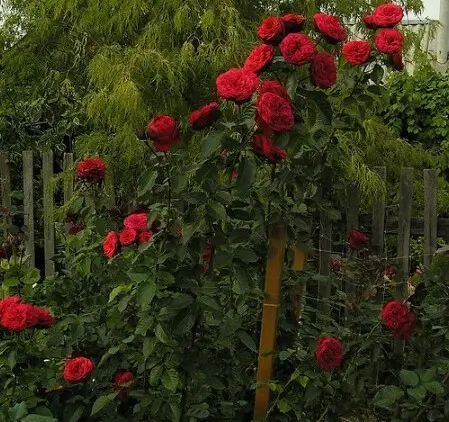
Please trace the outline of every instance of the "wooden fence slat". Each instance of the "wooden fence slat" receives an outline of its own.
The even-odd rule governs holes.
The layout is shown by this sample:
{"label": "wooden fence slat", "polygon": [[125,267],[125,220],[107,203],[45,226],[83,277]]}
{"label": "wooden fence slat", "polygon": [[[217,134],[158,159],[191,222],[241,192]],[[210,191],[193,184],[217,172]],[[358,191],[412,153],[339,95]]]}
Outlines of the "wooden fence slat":
{"label": "wooden fence slat", "polygon": [[318,294],[318,307],[321,312],[326,314],[330,314],[331,308],[329,301],[331,290],[331,285],[328,278],[331,272],[331,259],[332,237],[332,223],[325,213],[321,211],[320,220],[320,229],[319,252],[319,271],[320,275],[326,277],[327,280],[319,281],[318,286],[319,291]]}
{"label": "wooden fence slat", "polygon": [[425,169],[424,172],[424,259],[423,263],[425,268],[429,268],[432,260],[432,257],[436,250],[437,246],[437,231],[438,219],[437,196],[437,190],[438,174],[436,169]]}
{"label": "wooden fence slat", "polygon": [[7,153],[1,151],[0,156],[0,165],[1,187],[1,201],[2,205],[5,209],[7,216],[4,220],[5,227],[4,230],[4,234],[5,238],[6,238],[12,224],[12,220],[9,214],[11,210],[11,183],[9,161]]}
{"label": "wooden fence slat", "polygon": [[45,266],[45,276],[50,277],[54,275],[55,271],[55,266],[53,260],[55,253],[55,235],[54,212],[54,200],[53,175],[53,153],[50,151],[42,153],[43,163],[43,194],[44,216],[44,244]]}
{"label": "wooden fence slat", "polygon": [[[385,196],[381,197],[373,204],[372,217],[372,246],[374,251],[378,256],[382,256],[384,252],[384,242],[385,220],[385,213],[386,203]],[[376,167],[375,171],[381,180],[386,181],[386,167]]]}
{"label": "wooden fence slat", "polygon": [[[66,204],[70,201],[73,196],[74,184],[73,174],[70,172],[73,165],[74,159],[73,153],[65,153],[63,158],[63,162],[64,180],[63,186],[64,204]],[[66,235],[69,231],[72,223],[66,223],[65,227]],[[72,174],[69,178],[68,173]]]}
{"label": "wooden fence slat", "polygon": [[23,189],[24,197],[23,201],[25,244],[25,251],[28,256],[28,264],[31,268],[35,266],[35,247],[34,224],[34,174],[33,151],[23,151]]}

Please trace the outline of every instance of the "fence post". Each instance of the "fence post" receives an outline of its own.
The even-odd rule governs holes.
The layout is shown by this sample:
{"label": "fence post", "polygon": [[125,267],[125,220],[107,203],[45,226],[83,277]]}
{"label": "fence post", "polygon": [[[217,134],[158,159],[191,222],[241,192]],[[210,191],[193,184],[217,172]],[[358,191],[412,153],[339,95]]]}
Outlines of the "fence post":
{"label": "fence post", "polygon": [[[384,195],[376,201],[373,205],[372,234],[372,246],[374,251],[379,257],[383,255],[384,251],[384,242],[385,220],[385,208],[386,204],[385,197]],[[376,167],[374,170],[382,181],[386,182],[386,167]]]}
{"label": "fence post", "polygon": [[258,360],[257,381],[259,386],[256,390],[255,397],[254,420],[264,419],[269,409],[270,399],[270,390],[267,384],[270,382],[271,378],[275,347],[276,345],[277,323],[280,294],[280,290],[286,243],[286,227],[282,224],[271,226],[270,228],[264,294],[265,296],[263,304],[261,329]]}
{"label": "fence post", "polygon": [[2,205],[4,209],[5,216],[4,221],[5,226],[4,231],[4,237],[6,238],[12,223],[12,218],[7,216],[11,213],[11,187],[10,170],[9,163],[8,154],[4,152],[0,152],[0,165],[1,187],[1,197]]}
{"label": "fence post", "polygon": [[424,258],[424,269],[429,269],[434,252],[435,253],[437,245],[437,226],[438,222],[437,193],[437,170],[433,169],[425,169],[424,172]]}
{"label": "fence post", "polygon": [[35,247],[34,224],[34,174],[33,151],[23,151],[23,187],[24,199],[23,199],[24,215],[25,250],[28,257],[28,263],[29,267],[35,267]]}
{"label": "fence post", "polygon": [[53,276],[55,272],[55,266],[53,260],[55,253],[55,237],[54,214],[54,200],[53,175],[53,151],[48,151],[42,153],[43,161],[42,169],[43,171],[43,194],[44,216],[44,244],[45,266],[45,277],[47,278]]}
{"label": "fence post", "polygon": [[319,274],[326,280],[320,280],[318,284],[318,307],[321,312],[325,314],[330,314],[331,308],[329,301],[329,299],[331,292],[331,287],[329,279],[331,268],[332,231],[332,222],[324,212],[320,212],[320,229],[319,252]]}
{"label": "fence post", "polygon": [[[63,169],[64,173],[63,178],[64,183],[63,184],[64,204],[67,204],[71,199],[73,195],[74,185],[73,174],[71,171],[73,164],[73,153],[65,153],[63,160]],[[65,227],[66,235],[69,232],[71,225],[70,223],[66,223]]]}
{"label": "fence post", "polygon": [[[304,297],[306,292],[307,286],[305,281],[303,281],[294,286],[293,291],[293,307],[296,324],[300,321],[302,314]],[[296,244],[293,249],[294,249],[294,258],[292,264],[292,270],[298,272],[303,271],[305,264],[306,256],[304,251]]]}

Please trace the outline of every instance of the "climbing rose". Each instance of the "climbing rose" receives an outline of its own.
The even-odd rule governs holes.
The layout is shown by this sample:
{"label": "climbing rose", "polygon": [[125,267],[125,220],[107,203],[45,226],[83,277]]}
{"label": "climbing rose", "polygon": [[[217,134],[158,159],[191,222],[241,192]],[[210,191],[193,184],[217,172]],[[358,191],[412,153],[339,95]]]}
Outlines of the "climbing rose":
{"label": "climbing rose", "polygon": [[377,29],[377,27],[375,23],[374,22],[373,17],[372,15],[368,15],[362,18],[362,19],[365,25],[368,29],[372,29],[373,30]]}
{"label": "climbing rose", "polygon": [[123,246],[127,246],[131,245],[137,241],[138,239],[138,232],[134,229],[130,228],[126,228],[120,233],[119,237],[120,243]]}
{"label": "climbing rose", "polygon": [[285,34],[287,34],[301,31],[303,28],[306,20],[304,16],[297,14],[291,13],[281,16],[281,18],[280,18],[284,25]]}
{"label": "climbing rose", "polygon": [[294,124],[294,120],[293,109],[290,102],[278,95],[268,92],[259,95],[256,106],[258,119],[270,129],[276,132],[281,132],[290,130]]}
{"label": "climbing rose", "polygon": [[74,225],[73,223],[69,229],[68,234],[71,235],[75,235],[83,230],[83,226],[81,224],[77,224],[75,223]]}
{"label": "climbing rose", "polygon": [[233,101],[237,103],[242,103],[250,99],[258,87],[259,80],[256,74],[240,68],[233,68],[218,76],[216,80],[217,92],[218,96],[227,100]]}
{"label": "climbing rose", "polygon": [[405,318],[406,318],[409,311],[407,305],[398,301],[393,300],[386,303],[382,308],[381,317],[384,324],[388,329],[392,329],[394,330],[400,327],[403,323]]}
{"label": "climbing rose", "polygon": [[122,371],[118,373],[117,373],[114,378],[114,388],[115,390],[119,390],[119,392],[118,396],[120,400],[123,400],[127,392],[129,392],[134,381],[134,376],[132,372],[128,371]]}
{"label": "climbing rose", "polygon": [[359,231],[353,228],[350,232],[347,240],[349,248],[352,250],[359,250],[363,248],[363,246],[367,245],[369,241],[368,237]]}
{"label": "climbing rose", "polygon": [[265,80],[260,84],[259,91],[259,95],[263,95],[261,94],[268,92],[278,95],[288,101],[290,101],[290,98],[288,93],[284,86],[278,81],[276,80]]}
{"label": "climbing rose", "polygon": [[13,331],[22,331],[34,327],[38,322],[38,314],[35,307],[29,304],[25,304],[17,303],[18,304],[13,304],[7,307],[1,318],[1,325],[8,330]]}
{"label": "climbing rose", "polygon": [[335,61],[333,56],[325,52],[319,52],[314,58],[311,65],[310,70],[310,74],[312,83],[316,86],[323,89],[329,88],[333,86],[336,82],[337,78],[337,71]]}
{"label": "climbing rose", "polygon": [[42,328],[47,328],[55,324],[55,319],[53,315],[46,309],[39,307],[34,307],[37,315],[37,327]]}
{"label": "climbing rose", "polygon": [[261,134],[256,134],[254,138],[253,148],[255,152],[265,157],[270,161],[274,163],[287,158],[287,152],[276,145],[273,142],[268,136]]}
{"label": "climbing rose", "polygon": [[341,260],[336,260],[336,259],[331,261],[331,270],[334,272],[339,272],[343,269],[344,265],[344,262]]}
{"label": "climbing rose", "polygon": [[404,70],[405,66],[401,52],[399,52],[392,55],[391,58],[394,70],[399,71],[401,71],[400,72]]}
{"label": "climbing rose", "polygon": [[118,250],[119,244],[119,239],[117,233],[113,231],[110,231],[106,236],[103,242],[103,251],[105,256],[111,259],[111,258],[115,256]]}
{"label": "climbing rose", "polygon": [[125,218],[124,223],[124,227],[133,229],[139,232],[146,231],[148,230],[148,214],[146,213],[134,213],[136,214],[132,214]]}
{"label": "climbing rose", "polygon": [[95,368],[95,364],[91,359],[84,357],[78,357],[67,360],[64,367],[63,377],[66,382],[71,383],[75,383],[84,381],[88,379],[88,378]]}
{"label": "climbing rose", "polygon": [[195,130],[200,130],[205,128],[211,125],[214,121],[218,119],[220,115],[219,104],[216,102],[212,102],[199,109],[193,111],[190,116],[189,121],[191,128]]}
{"label": "climbing rose", "polygon": [[395,29],[382,29],[376,34],[375,41],[376,48],[381,52],[391,55],[398,53],[402,49],[403,43],[403,36],[399,30]]}
{"label": "climbing rose", "polygon": [[316,29],[323,35],[329,43],[335,44],[345,40],[346,38],[346,33],[344,28],[341,24],[337,16],[325,14],[326,13],[316,13],[313,18]]}
{"label": "climbing rose", "polygon": [[394,330],[394,335],[397,339],[404,340],[410,340],[415,330],[416,326],[416,314],[410,310],[402,320],[401,324]]}
{"label": "climbing rose", "polygon": [[377,7],[372,14],[373,22],[377,27],[392,28],[402,20],[403,16],[403,9],[395,4],[387,3],[388,4],[383,4]]}
{"label": "climbing rose", "polygon": [[151,238],[152,237],[152,233],[149,231],[144,231],[139,234],[138,241],[139,245],[147,243]]}
{"label": "climbing rose", "polygon": [[179,143],[180,139],[180,135],[178,127],[176,120],[172,117],[167,115],[159,115],[152,118],[148,124],[147,131],[148,137],[153,141],[153,145],[156,151],[162,152],[166,152],[170,151],[171,147],[175,144]]}
{"label": "climbing rose", "polygon": [[284,34],[284,24],[279,17],[269,17],[262,22],[259,27],[257,33],[259,37],[265,44],[278,45],[282,38]]}
{"label": "climbing rose", "polygon": [[209,270],[212,260],[213,255],[213,251],[212,242],[209,240],[207,240],[205,249],[204,250],[201,258],[203,271],[206,272]]}
{"label": "climbing rose", "polygon": [[266,44],[262,44],[254,48],[247,58],[243,66],[244,70],[258,74],[272,62],[274,55],[274,47]]}
{"label": "climbing rose", "polygon": [[319,368],[324,371],[330,371],[339,368],[343,357],[343,345],[340,340],[336,339],[332,337],[323,337],[318,340],[317,345],[316,352],[315,350],[316,363]]}
{"label": "climbing rose", "polygon": [[19,304],[21,302],[21,298],[18,296],[9,296],[0,300],[0,318],[2,317],[5,312],[10,306]]}
{"label": "climbing rose", "polygon": [[280,45],[280,49],[283,56],[286,62],[291,64],[298,65],[310,61],[314,57],[316,49],[315,50],[315,45],[311,39],[305,34],[291,33],[284,38]]}
{"label": "climbing rose", "polygon": [[371,51],[371,46],[369,42],[365,41],[351,41],[347,43],[342,47],[342,53],[345,58],[350,64],[355,65],[360,65],[365,63],[369,60]]}
{"label": "climbing rose", "polygon": [[384,276],[385,276],[390,279],[392,279],[396,276],[397,272],[397,268],[393,266],[388,266],[390,267],[385,268],[384,272]]}
{"label": "climbing rose", "polygon": [[90,158],[82,161],[78,163],[76,170],[76,176],[81,180],[92,184],[96,184],[102,181],[104,178],[106,170],[106,166],[101,158]]}

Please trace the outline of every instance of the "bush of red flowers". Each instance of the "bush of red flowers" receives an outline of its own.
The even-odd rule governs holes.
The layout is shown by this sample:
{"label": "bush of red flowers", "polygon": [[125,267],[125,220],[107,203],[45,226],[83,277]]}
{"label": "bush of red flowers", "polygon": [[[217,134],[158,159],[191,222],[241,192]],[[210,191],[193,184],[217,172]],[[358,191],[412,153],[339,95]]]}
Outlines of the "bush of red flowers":
{"label": "bush of red flowers", "polygon": [[96,184],[100,182],[104,179],[106,171],[106,166],[102,159],[97,157],[98,158],[91,158],[83,160],[79,162],[76,168],[76,175],[79,180],[84,181],[91,184]]}

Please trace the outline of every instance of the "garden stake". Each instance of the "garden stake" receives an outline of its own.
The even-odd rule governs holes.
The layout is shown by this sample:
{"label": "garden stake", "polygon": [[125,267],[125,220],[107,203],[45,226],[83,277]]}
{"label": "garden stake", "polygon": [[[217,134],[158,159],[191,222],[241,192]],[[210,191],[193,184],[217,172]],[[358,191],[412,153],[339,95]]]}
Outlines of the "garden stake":
{"label": "garden stake", "polygon": [[270,390],[267,384],[271,379],[274,352],[276,343],[277,325],[280,291],[281,281],[286,243],[286,226],[281,224],[271,226],[269,231],[268,252],[265,281],[263,309],[258,361],[257,382],[260,387],[256,389],[254,413],[254,420],[262,420],[266,415],[269,408],[270,396]]}

